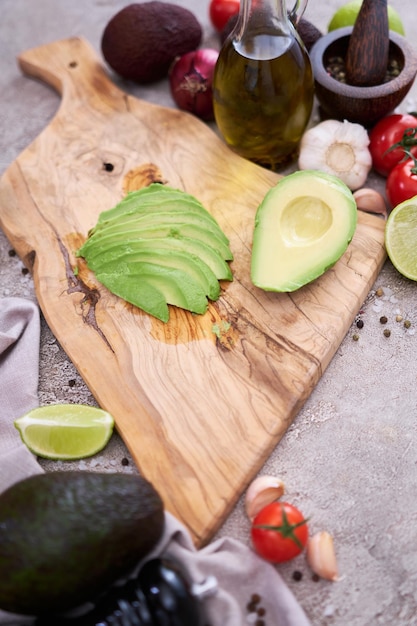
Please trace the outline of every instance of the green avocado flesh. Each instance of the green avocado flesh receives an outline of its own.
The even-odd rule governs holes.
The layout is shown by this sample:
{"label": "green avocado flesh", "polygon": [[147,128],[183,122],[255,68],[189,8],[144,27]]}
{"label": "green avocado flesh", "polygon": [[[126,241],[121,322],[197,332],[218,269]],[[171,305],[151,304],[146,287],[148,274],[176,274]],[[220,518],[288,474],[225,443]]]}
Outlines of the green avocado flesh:
{"label": "green avocado flesh", "polygon": [[[214,248],[201,242],[190,238],[180,237],[168,237],[163,239],[162,238],[136,239],[121,243],[117,241],[111,245],[103,252],[97,255],[91,254],[89,260],[89,266],[93,271],[97,271],[103,264],[108,264],[121,257],[127,262],[134,260],[135,256],[144,253],[152,254],[154,251],[161,259],[166,250],[173,253],[177,252],[191,258],[194,263],[204,262],[209,268],[212,275],[214,274],[214,279],[221,280],[232,280],[232,274],[229,265],[219,254]],[[217,291],[218,286],[214,287]]]}
{"label": "green avocado flesh", "polygon": [[[182,197],[178,198],[178,193],[174,195],[168,192],[158,193],[164,197],[158,199],[157,194],[153,192],[146,195],[140,192],[130,192],[115,208],[101,214],[99,218],[98,223],[94,230],[100,230],[112,225],[113,222],[123,216],[124,219],[131,215],[136,217],[142,214],[147,214],[150,212],[163,212],[168,210],[171,213],[176,211],[183,212],[185,211],[199,215],[204,219],[208,219],[215,223],[214,219],[198,201],[191,197]],[[138,195],[141,199],[140,205],[138,205]]]}
{"label": "green avocado flesh", "polygon": [[82,248],[83,253],[88,253],[90,257],[101,254],[104,249],[114,244],[129,244],[134,241],[148,238],[172,241],[174,239],[185,238],[194,240],[210,246],[216,251],[223,260],[232,260],[233,258],[227,241],[201,223],[195,223],[185,214],[181,218],[190,221],[182,221],[177,219],[171,220],[172,215],[168,214],[150,216],[146,221],[138,220],[132,227],[124,223],[105,233],[96,233],[88,238]]}
{"label": "green avocado flesh", "polygon": [[173,229],[178,228],[183,224],[195,225],[208,231],[212,235],[220,239],[228,246],[228,240],[216,222],[209,218],[191,211],[171,211],[167,208],[161,211],[158,209],[150,209],[145,213],[141,212],[137,215],[129,215],[125,217],[119,217],[118,219],[106,224],[103,228],[95,228],[88,234],[93,243],[111,234],[131,232],[131,230],[144,229],[164,225],[170,225]]}
{"label": "green avocado flesh", "polygon": [[204,314],[209,306],[206,295],[200,284],[180,269],[162,266],[149,263],[139,263],[133,270],[119,274],[99,274],[99,279],[112,292],[164,322],[168,321],[169,317],[168,303],[198,314]]}
{"label": "green avocado flesh", "polygon": [[351,191],[339,178],[317,171],[305,170],[298,171],[283,178],[266,195],[256,213],[251,262],[251,279],[254,285],[268,291],[291,292],[311,282],[335,264],[338,259],[344,254],[355,232],[357,221],[357,207]]}
{"label": "green avocado flesh", "polygon": [[73,471],[56,471],[30,477],[14,484],[0,495],[0,609],[14,613],[37,616],[63,613],[95,599],[120,578],[128,574],[153,548],[161,537],[164,529],[164,508],[160,496],[150,483],[140,476],[122,474]]}
{"label": "green avocado flesh", "polygon": [[[151,264],[157,267],[165,267],[173,269],[177,269],[182,272],[185,279],[189,276],[198,285],[200,285],[203,291],[210,299],[215,300],[219,297],[220,291],[220,285],[215,275],[205,262],[201,261],[200,258],[193,255],[186,251],[172,249],[167,251],[149,247],[131,252],[124,251],[120,261],[116,259],[118,266],[117,273],[125,274],[138,273],[135,269],[144,263]],[[105,259],[95,265],[95,267],[91,267],[98,277],[104,274],[114,273],[115,258]]]}
{"label": "green avocado flesh", "polygon": [[76,253],[77,257],[83,257],[100,282],[113,293],[164,322],[169,320],[169,304],[202,315],[208,308],[208,299],[217,300],[220,295],[220,280],[234,280],[228,261],[233,259],[228,240],[217,222],[196,198],[182,191],[156,183],[138,191],[129,193],[116,207],[101,213],[95,226],[90,230],[88,238]]}

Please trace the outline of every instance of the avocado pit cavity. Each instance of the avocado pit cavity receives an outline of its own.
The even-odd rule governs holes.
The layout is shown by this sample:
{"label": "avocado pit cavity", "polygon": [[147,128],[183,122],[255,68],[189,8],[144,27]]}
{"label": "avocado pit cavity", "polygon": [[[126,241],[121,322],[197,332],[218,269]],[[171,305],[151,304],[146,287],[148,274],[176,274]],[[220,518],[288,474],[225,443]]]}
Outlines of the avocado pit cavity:
{"label": "avocado pit cavity", "polygon": [[280,222],[280,229],[283,239],[287,245],[303,246],[307,246],[317,241],[328,231],[331,226],[333,221],[331,208],[323,201],[319,198],[306,195],[294,199],[287,204],[283,210]]}

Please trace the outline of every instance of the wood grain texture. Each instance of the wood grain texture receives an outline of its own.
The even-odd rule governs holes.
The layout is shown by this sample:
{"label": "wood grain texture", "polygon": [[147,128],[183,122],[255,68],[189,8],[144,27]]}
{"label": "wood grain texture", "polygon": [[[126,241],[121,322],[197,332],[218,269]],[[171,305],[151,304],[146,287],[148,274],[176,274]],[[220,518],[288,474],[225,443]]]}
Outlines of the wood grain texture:
{"label": "wood grain texture", "polygon": [[[75,38],[52,43],[23,53],[19,60],[23,72],[51,84],[62,96],[60,108],[48,126],[8,169],[0,181],[0,221],[5,234],[33,275],[37,297],[48,324],[100,404],[114,415],[118,429],[142,473],[158,488],[167,509],[187,525],[197,546],[208,541],[232,508],[241,493],[270,454],[313,389],[340,344],[384,262],[383,219],[360,213],[356,236],[341,260],[320,279],[292,294],[265,293],[250,284],[250,256],[255,210],[267,191],[280,177],[234,155],[205,124],[189,114],[137,100],[117,88],[108,78],[94,50],[83,40]],[[75,252],[102,211],[113,206],[136,177],[131,172],[147,172],[196,196],[218,220],[229,239],[235,258],[232,264],[234,282],[223,284],[222,295],[202,317],[171,307],[171,321],[165,325],[109,293],[81,263],[77,274]]]}

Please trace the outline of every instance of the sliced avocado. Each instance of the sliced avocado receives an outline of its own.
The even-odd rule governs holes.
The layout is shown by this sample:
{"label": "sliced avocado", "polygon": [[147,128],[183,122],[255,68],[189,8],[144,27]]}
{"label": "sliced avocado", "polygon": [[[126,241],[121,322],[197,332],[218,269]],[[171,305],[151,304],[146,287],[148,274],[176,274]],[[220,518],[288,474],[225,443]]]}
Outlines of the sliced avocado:
{"label": "sliced avocado", "polygon": [[[55,471],[47,473],[35,475],[14,484],[0,495],[0,608],[13,613],[35,615],[63,613],[95,599],[120,578],[127,575],[153,548],[161,537],[164,527],[164,510],[162,500],[152,485],[142,477],[134,475],[77,471]],[[59,619],[51,619],[51,623],[59,623]]]}
{"label": "sliced avocado", "polygon": [[215,219],[196,198],[182,191],[174,189],[158,184],[153,184],[148,187],[128,193],[116,206],[111,209],[100,214],[96,228],[100,229],[114,220],[128,215],[151,212],[162,209],[171,211],[180,210],[186,210],[202,214],[209,219],[216,221]]}
{"label": "sliced avocado", "polygon": [[267,291],[289,292],[295,290],[317,278],[333,265],[344,253],[355,232],[357,221],[357,208],[352,192],[339,178],[317,171],[304,170],[295,172],[281,179],[266,195],[256,212],[251,264],[251,277],[253,284]]}
{"label": "sliced avocado", "polygon": [[192,206],[188,206],[186,202],[180,202],[175,204],[171,203],[158,203],[158,205],[153,205],[151,209],[143,205],[141,209],[120,215],[116,218],[107,221],[95,227],[89,232],[89,236],[104,234],[112,230],[115,226],[124,224],[127,227],[133,227],[139,220],[168,214],[171,216],[178,214],[180,220],[185,215],[194,216],[210,228],[215,232],[219,231],[222,232],[216,221],[206,212],[201,211]]}
{"label": "sliced avocado", "polygon": [[95,242],[108,235],[112,236],[116,233],[126,233],[143,228],[160,225],[170,225],[174,228],[181,224],[187,223],[196,225],[209,231],[221,239],[228,245],[229,241],[217,224],[204,216],[185,211],[178,211],[172,213],[168,211],[156,211],[138,216],[133,219],[125,221],[121,218],[120,222],[116,220],[112,227],[107,230],[99,231],[92,233],[86,241],[82,249],[90,243]]}
{"label": "sliced avocado", "polygon": [[138,206],[127,205],[125,211],[99,223],[95,228],[93,228],[90,234],[101,232],[113,227],[116,220],[119,223],[133,223],[140,215],[151,215],[155,213],[166,212],[174,213],[179,212],[195,213],[201,216],[205,219],[209,220],[218,225],[215,219],[202,207],[198,204],[187,199],[173,200],[166,200],[153,202],[151,198],[147,198],[146,202],[143,202]]}
{"label": "sliced avocado", "polygon": [[[166,299],[163,292],[146,280],[141,278],[133,283],[128,283],[134,287],[134,302],[131,297],[123,297],[126,301],[137,306],[147,313],[165,322],[169,320],[169,311]],[[109,278],[104,278],[108,275],[103,274],[99,279],[109,290],[116,295],[121,295],[110,287],[118,285],[121,291],[126,282],[124,280],[125,276],[120,274],[115,274],[109,275]]]}
{"label": "sliced avocado", "polygon": [[[130,272],[117,274],[104,272],[97,274],[98,280],[104,284],[112,293],[137,306],[153,316],[158,317],[158,311],[153,310],[147,301],[143,302],[140,292],[140,283],[144,281],[162,293],[168,303],[185,309],[194,313],[202,314],[206,312],[208,306],[208,302],[204,291],[199,284],[190,275],[179,269],[144,262],[135,264],[134,268],[130,267]],[[165,322],[169,319],[163,316],[158,318]]]}
{"label": "sliced avocado", "polygon": [[197,257],[209,267],[215,276],[217,280],[232,280],[232,273],[228,264],[219,253],[216,249],[198,240],[185,237],[168,237],[164,238],[150,238],[146,239],[140,238],[127,242],[116,241],[104,249],[92,250],[88,255],[88,264],[90,268],[94,270],[97,264],[110,261],[122,260],[126,257],[127,262],[130,256],[136,252],[146,251],[150,252],[157,251],[167,253],[171,251],[181,251],[189,254],[193,257]]}
{"label": "sliced avocado", "polygon": [[[167,320],[167,309],[163,307],[161,296],[166,297],[166,304],[174,304],[195,312],[206,311],[208,304],[206,299],[217,300],[220,294],[219,280],[232,280],[233,276],[227,261],[233,258],[228,239],[216,221],[199,201],[184,192],[165,186],[156,184],[131,193],[115,207],[100,214],[97,224],[91,229],[87,240],[76,252],[76,256],[85,258],[88,266],[109,290],[160,319]],[[141,287],[137,286],[136,279],[141,281]],[[173,287],[173,279],[180,281]]]}
{"label": "sliced avocado", "polygon": [[220,285],[215,275],[210,268],[199,258],[181,250],[162,250],[145,247],[139,250],[134,249],[120,257],[114,259],[106,257],[96,257],[94,265],[88,264],[98,277],[103,273],[110,274],[127,274],[134,273],[137,264],[148,263],[162,267],[166,267],[178,269],[182,271],[185,278],[189,277],[197,283],[208,297],[212,300],[218,299],[220,292]]}
{"label": "sliced avocado", "polygon": [[174,221],[164,222],[159,216],[151,220],[140,223],[131,228],[126,227],[114,229],[111,233],[101,234],[97,233],[88,238],[83,245],[76,253],[77,256],[86,256],[92,252],[97,253],[116,242],[127,243],[137,239],[150,238],[189,238],[197,240],[216,249],[217,251],[224,260],[233,260],[233,255],[224,234],[220,234],[207,228],[205,224],[200,222],[194,223],[191,221],[178,222]]}

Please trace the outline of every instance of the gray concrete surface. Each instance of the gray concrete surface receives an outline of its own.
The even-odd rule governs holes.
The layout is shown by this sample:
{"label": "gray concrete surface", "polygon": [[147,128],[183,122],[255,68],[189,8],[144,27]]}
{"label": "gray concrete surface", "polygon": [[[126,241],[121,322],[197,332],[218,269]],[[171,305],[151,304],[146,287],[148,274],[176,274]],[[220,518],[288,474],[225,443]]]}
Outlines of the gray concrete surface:
{"label": "gray concrete surface", "polygon": [[[303,555],[278,569],[304,608],[314,626],[411,626],[417,624],[417,426],[417,299],[416,284],[401,277],[387,261],[359,314],[364,323],[362,330],[352,326],[318,385],[261,472],[280,476],[286,484],[287,499],[300,507],[310,518],[311,532],[326,529],[334,536],[341,577],[338,582],[314,581]],[[116,0],[0,0],[0,27],[1,72],[0,125],[1,133],[0,174],[45,127],[58,107],[59,97],[48,87],[22,76],[16,64],[16,55],[25,49],[50,41],[75,35],[85,36],[98,51],[102,30],[110,17],[128,2]],[[75,402],[94,403],[93,397],[44,322],[41,339],[40,403]],[[0,297],[14,295],[35,299],[32,281],[18,258],[12,255],[4,234],[0,232]],[[104,452],[93,458],[68,466],[93,470],[136,471],[123,443],[116,434]],[[244,513],[243,497],[216,536],[231,535],[249,544],[249,525]],[[335,9],[344,3],[339,0],[311,0],[305,16],[324,32]],[[391,0],[390,4],[402,15],[408,38],[415,43],[417,31],[416,0]],[[123,86],[139,97],[173,106],[166,81],[147,87]],[[183,0],[176,2],[193,10],[205,28],[205,45],[218,45],[207,15],[208,0]],[[399,110],[416,110],[417,90],[416,84]],[[383,190],[382,180],[371,174],[368,184]],[[412,323],[409,329],[395,319],[398,314]],[[63,464],[43,462],[47,470],[59,469]],[[297,570],[303,574],[301,580],[295,581],[292,574]],[[385,328],[379,321],[383,314],[389,319]],[[392,330],[389,339],[383,335],[383,328]]]}

